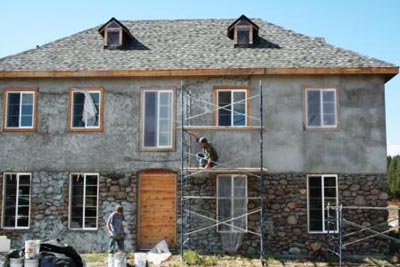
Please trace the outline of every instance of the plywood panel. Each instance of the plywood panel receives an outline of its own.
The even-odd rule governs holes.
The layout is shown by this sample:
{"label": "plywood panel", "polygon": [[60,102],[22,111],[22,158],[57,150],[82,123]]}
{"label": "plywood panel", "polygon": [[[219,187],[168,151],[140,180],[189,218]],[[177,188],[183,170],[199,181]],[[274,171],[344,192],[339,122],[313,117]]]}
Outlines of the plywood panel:
{"label": "plywood panel", "polygon": [[149,171],[140,173],[139,192],[139,245],[140,249],[147,249],[152,248],[155,244],[164,239],[167,241],[169,246],[171,247],[175,245],[176,233],[176,174],[171,172],[163,171]]}

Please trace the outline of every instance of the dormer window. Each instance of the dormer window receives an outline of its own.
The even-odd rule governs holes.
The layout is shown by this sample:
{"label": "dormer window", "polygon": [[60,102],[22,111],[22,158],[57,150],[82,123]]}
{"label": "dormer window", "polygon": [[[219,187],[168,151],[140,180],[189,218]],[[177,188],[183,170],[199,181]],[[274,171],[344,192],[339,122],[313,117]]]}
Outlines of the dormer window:
{"label": "dormer window", "polygon": [[252,47],[255,42],[257,37],[258,37],[258,29],[260,28],[249,19],[245,16],[243,15],[239,18],[233,23],[228,27],[228,36],[229,38],[234,40],[235,42],[235,47]]}
{"label": "dormer window", "polygon": [[128,47],[130,42],[133,40],[133,37],[127,28],[120,22],[116,19],[112,18],[105,24],[99,29],[99,33],[104,37],[104,48],[111,49],[117,49],[121,48]]}

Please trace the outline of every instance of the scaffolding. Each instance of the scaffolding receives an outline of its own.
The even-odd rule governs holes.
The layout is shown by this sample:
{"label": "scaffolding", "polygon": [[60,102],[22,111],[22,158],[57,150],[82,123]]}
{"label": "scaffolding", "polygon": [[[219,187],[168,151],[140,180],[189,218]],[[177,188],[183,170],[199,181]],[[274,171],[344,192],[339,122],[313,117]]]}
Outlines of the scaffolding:
{"label": "scaffolding", "polygon": [[[185,88],[182,81],[180,88],[180,109],[181,120],[180,124],[181,134],[180,143],[181,155],[180,186],[180,253],[182,257],[184,249],[190,249],[191,236],[197,233],[228,224],[236,230],[254,235],[258,237],[260,246],[259,250],[260,260],[264,255],[264,202],[265,198],[264,187],[264,175],[267,171],[263,165],[263,136],[264,132],[263,115],[263,90],[261,80],[259,82],[258,95],[250,96],[246,95],[245,99],[236,102],[232,102],[230,105],[259,98],[259,117],[251,116],[245,112],[246,120],[250,118],[254,121],[260,122],[255,126],[235,127],[234,130],[259,131],[259,166],[255,167],[239,167],[238,161],[243,157],[220,163],[213,168],[207,169],[196,167],[192,167],[192,159],[194,155],[191,150],[191,141],[185,132],[189,130],[210,131],[232,130],[232,127],[222,126],[192,125],[191,120],[220,110],[228,110],[229,105],[222,106],[202,100],[193,96],[191,91]],[[254,177],[259,180],[259,196],[249,197],[246,191],[246,206],[249,200],[257,201],[259,206],[250,210],[246,209],[246,213],[235,216],[227,219],[219,220],[216,214],[206,214],[202,211],[196,211],[191,207],[193,201],[213,200],[217,202],[223,198],[218,196],[218,191],[213,195],[200,195],[202,194],[190,195],[186,194],[185,189],[195,179],[200,179],[202,176],[212,174],[239,174],[246,175],[248,181],[249,177]],[[259,225],[258,229],[249,229],[247,225],[245,229],[233,224],[233,222],[238,219],[253,214],[259,214]],[[192,106],[197,103],[204,105],[210,105],[211,109],[195,115],[192,114]],[[191,228],[192,217],[205,220],[210,223],[204,227]],[[186,230],[184,226],[184,222],[187,223],[186,227],[190,229]],[[232,108],[231,112],[236,113]]]}
{"label": "scaffolding", "polygon": [[[400,239],[389,235],[390,232],[394,231],[398,232],[400,223],[399,208],[389,207],[352,206],[346,206],[340,205],[336,206],[332,206],[328,203],[326,207],[327,215],[327,228],[326,243],[328,252],[338,257],[338,266],[342,267],[344,254],[343,250],[348,246],[377,237],[392,241],[397,244],[400,244]],[[396,216],[389,216],[388,221],[380,222],[374,225],[368,225],[368,226],[349,220],[343,214],[344,210],[360,212],[370,211],[374,212],[379,211],[391,211],[396,213]],[[350,230],[346,230],[348,226]]]}

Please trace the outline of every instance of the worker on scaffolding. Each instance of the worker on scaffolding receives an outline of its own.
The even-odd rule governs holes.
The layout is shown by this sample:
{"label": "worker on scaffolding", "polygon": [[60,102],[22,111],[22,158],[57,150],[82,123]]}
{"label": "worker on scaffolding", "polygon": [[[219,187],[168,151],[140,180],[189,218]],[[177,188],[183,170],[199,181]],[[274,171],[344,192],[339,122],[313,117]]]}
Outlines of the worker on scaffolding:
{"label": "worker on scaffolding", "polygon": [[215,166],[218,159],[218,155],[212,144],[208,142],[208,140],[204,137],[197,137],[196,134],[190,131],[186,131],[198,144],[199,142],[203,149],[203,152],[196,153],[196,158],[199,162],[199,166],[204,168],[206,169],[211,168]]}

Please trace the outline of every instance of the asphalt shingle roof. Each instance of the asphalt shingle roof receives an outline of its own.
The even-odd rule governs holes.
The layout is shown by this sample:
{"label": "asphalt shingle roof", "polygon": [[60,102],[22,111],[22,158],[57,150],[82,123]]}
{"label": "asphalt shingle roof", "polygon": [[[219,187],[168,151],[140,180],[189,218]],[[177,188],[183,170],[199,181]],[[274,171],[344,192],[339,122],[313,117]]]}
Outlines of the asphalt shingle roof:
{"label": "asphalt shingle roof", "polygon": [[135,38],[135,48],[127,50],[114,50],[104,49],[104,41],[98,30],[101,25],[44,45],[38,48],[0,59],[0,71],[69,71],[112,70],[146,70],[169,69],[209,69],[242,68],[299,68],[354,67],[358,68],[369,67],[394,67],[395,65],[328,44],[319,38],[312,38],[264,21],[260,19],[252,19],[259,27],[259,33],[260,39],[255,48],[234,48],[234,41],[227,37],[227,28],[236,19],[195,19],[191,20],[159,20],[137,21],[121,21],[129,30]]}

